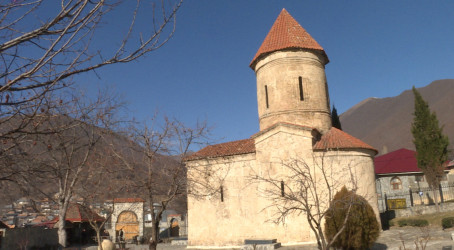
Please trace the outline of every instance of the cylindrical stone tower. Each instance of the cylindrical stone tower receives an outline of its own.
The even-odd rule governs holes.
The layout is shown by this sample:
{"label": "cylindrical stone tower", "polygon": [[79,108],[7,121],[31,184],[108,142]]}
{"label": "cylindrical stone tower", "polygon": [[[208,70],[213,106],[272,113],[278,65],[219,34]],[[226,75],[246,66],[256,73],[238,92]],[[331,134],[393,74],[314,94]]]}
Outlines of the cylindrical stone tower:
{"label": "cylindrical stone tower", "polygon": [[290,15],[284,8],[273,25],[250,65],[256,73],[257,83],[258,111],[261,131],[277,123],[281,122],[316,128],[323,134],[331,128],[330,107],[328,89],[324,67],[329,61],[323,49]]}

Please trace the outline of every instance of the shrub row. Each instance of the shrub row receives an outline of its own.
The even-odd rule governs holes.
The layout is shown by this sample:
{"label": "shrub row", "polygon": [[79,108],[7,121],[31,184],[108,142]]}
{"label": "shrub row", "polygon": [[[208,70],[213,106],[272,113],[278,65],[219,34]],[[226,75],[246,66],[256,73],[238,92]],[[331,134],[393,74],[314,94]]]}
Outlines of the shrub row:
{"label": "shrub row", "polygon": [[424,219],[402,219],[398,221],[398,225],[401,227],[406,226],[421,227],[428,226],[428,221]]}
{"label": "shrub row", "polygon": [[442,221],[442,225],[443,229],[450,228],[454,227],[454,217],[445,217],[447,218],[443,218]]}

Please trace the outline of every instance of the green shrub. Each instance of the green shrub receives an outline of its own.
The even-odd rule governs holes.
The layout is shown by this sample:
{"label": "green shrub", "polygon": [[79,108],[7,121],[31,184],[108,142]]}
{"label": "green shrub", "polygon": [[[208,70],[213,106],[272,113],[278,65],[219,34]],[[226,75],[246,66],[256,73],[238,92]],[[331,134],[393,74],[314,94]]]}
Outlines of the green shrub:
{"label": "green shrub", "polygon": [[408,220],[404,219],[400,220],[398,222],[399,227],[409,226],[408,225]]}
{"label": "green shrub", "polygon": [[443,229],[450,228],[452,228],[454,225],[454,217],[445,217],[447,218],[443,218],[442,221],[442,225]]}
{"label": "green shrub", "polygon": [[333,248],[352,249],[366,249],[370,248],[379,236],[379,225],[375,214],[369,203],[362,197],[343,187],[334,197],[326,214],[325,227],[325,234],[329,242],[332,241],[333,237],[342,227],[349,208],[351,206],[347,221],[344,229],[332,244]]}
{"label": "green shrub", "polygon": [[424,219],[402,219],[398,221],[398,225],[401,227],[406,226],[421,227],[428,226],[428,221]]}

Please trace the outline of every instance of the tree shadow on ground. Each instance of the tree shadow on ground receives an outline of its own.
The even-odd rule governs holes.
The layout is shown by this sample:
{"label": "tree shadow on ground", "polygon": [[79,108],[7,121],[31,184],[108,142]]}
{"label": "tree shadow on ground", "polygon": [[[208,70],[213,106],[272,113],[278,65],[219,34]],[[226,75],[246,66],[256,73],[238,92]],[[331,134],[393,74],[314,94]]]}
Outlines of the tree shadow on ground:
{"label": "tree shadow on ground", "polygon": [[385,244],[379,243],[374,243],[374,244],[371,249],[372,250],[383,250],[388,248],[389,247]]}

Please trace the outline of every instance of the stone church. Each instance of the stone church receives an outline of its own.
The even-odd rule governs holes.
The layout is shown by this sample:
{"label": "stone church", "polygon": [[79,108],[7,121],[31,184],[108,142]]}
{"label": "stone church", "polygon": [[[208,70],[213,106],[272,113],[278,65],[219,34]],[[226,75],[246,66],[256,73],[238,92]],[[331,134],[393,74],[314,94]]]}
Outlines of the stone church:
{"label": "stone church", "polygon": [[239,247],[248,239],[275,239],[283,245],[314,244],[316,240],[304,213],[294,212],[282,217],[285,200],[286,194],[300,185],[301,176],[295,175],[295,165],[307,172],[318,186],[317,194],[322,201],[318,204],[321,210],[327,208],[327,188],[338,190],[344,185],[365,197],[378,215],[377,198],[375,190],[374,157],[377,152],[374,148],[342,131],[332,127],[329,97],[325,68],[329,60],[323,48],[287,11],[283,9],[250,64],[256,75],[257,81],[257,96],[260,131],[247,139],[208,146],[185,159],[188,169],[189,188],[188,203],[188,248],[219,247]]}

